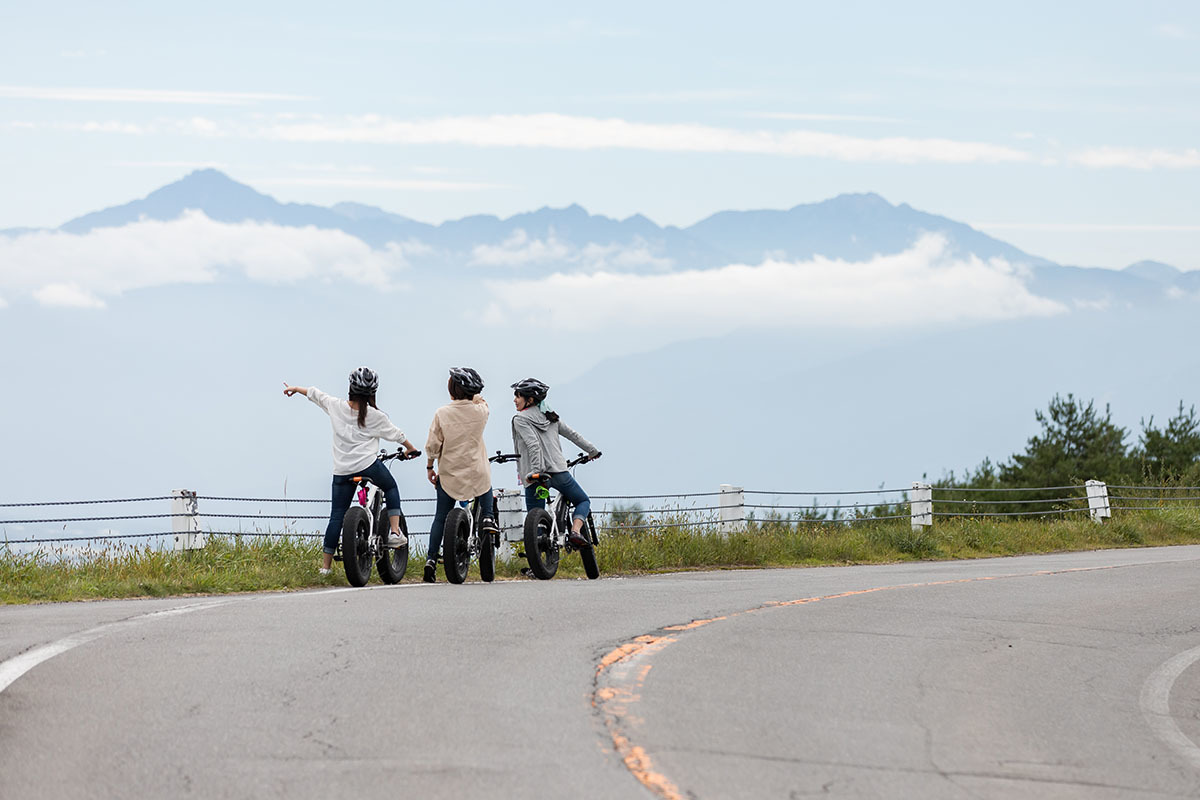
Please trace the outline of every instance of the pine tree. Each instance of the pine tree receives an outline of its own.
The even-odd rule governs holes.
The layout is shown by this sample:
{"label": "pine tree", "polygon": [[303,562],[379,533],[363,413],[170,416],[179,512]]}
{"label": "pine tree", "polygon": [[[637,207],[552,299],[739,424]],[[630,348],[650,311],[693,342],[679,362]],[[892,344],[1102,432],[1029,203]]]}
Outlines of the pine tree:
{"label": "pine tree", "polygon": [[1112,481],[1129,475],[1132,471],[1125,443],[1127,431],[1113,424],[1109,407],[1105,406],[1103,416],[1096,409],[1092,400],[1085,405],[1069,393],[1065,399],[1055,394],[1046,412],[1036,411],[1035,415],[1042,428],[1041,434],[1029,438],[1025,453],[1013,455],[1011,461],[1000,465],[1001,482],[1006,485],[1024,487],[1064,486],[1090,479]]}
{"label": "pine tree", "polygon": [[1153,415],[1147,422],[1143,419],[1140,447],[1136,454],[1143,461],[1147,475],[1161,479],[1174,479],[1185,475],[1200,462],[1200,420],[1193,405],[1185,414],[1183,401],[1181,399],[1177,415],[1168,421],[1164,430],[1155,428]]}

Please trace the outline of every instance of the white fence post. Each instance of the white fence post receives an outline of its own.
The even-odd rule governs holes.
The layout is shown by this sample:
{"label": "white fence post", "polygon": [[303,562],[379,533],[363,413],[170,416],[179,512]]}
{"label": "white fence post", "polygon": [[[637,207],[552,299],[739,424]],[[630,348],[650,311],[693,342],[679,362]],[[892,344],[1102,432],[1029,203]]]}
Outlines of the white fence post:
{"label": "white fence post", "polygon": [[502,489],[496,489],[497,511],[500,520],[501,532],[501,544],[497,556],[498,560],[506,561],[513,559],[514,552],[511,542],[523,542],[524,520],[525,516],[524,507],[524,491],[516,489]]}
{"label": "white fence post", "polygon": [[727,536],[732,532],[738,532],[744,530],[745,524],[745,504],[743,487],[737,487],[723,483],[720,487],[719,505],[721,526],[720,530],[723,536]]}
{"label": "white fence post", "polygon": [[1109,497],[1106,483],[1098,480],[1089,480],[1085,483],[1090,515],[1093,522],[1101,523],[1107,518],[1111,518],[1111,508],[1109,502]]}
{"label": "white fence post", "polygon": [[205,534],[200,531],[198,520],[198,509],[197,492],[188,490],[177,489],[172,491],[171,513],[176,516],[172,516],[172,530],[174,534],[174,547],[176,551],[184,550],[201,549],[205,544]]}
{"label": "white fence post", "polygon": [[923,527],[932,526],[933,519],[932,489],[930,484],[919,482],[913,482],[910,501],[911,521],[912,529],[917,530]]}

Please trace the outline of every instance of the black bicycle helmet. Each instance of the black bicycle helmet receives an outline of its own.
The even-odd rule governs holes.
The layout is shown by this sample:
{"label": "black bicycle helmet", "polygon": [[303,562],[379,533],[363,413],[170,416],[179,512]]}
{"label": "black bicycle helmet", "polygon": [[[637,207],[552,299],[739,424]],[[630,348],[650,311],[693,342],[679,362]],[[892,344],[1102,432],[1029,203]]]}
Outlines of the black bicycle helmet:
{"label": "black bicycle helmet", "polygon": [[468,367],[452,367],[449,371],[451,380],[468,394],[473,396],[480,393],[484,387],[483,380],[477,371]]}
{"label": "black bicycle helmet", "polygon": [[374,371],[367,367],[363,366],[358,368],[349,374],[349,393],[356,395],[372,395],[376,393],[378,386],[378,376]]}
{"label": "black bicycle helmet", "polygon": [[525,378],[511,385],[514,390],[515,394],[528,399],[534,404],[541,403],[546,397],[550,388],[548,385],[535,378]]}

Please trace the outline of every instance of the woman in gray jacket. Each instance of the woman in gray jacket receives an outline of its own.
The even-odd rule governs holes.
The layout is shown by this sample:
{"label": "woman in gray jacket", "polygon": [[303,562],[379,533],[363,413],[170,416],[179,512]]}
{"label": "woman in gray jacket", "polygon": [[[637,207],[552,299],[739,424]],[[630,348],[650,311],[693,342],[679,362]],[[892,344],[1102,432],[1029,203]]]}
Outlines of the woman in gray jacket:
{"label": "woman in gray jacket", "polygon": [[543,472],[550,474],[550,485],[561,493],[574,506],[572,528],[567,536],[575,547],[590,547],[590,541],[580,533],[590,510],[590,499],[568,471],[559,442],[560,435],[575,443],[593,459],[599,458],[601,453],[595,446],[560,420],[559,416],[544,403],[550,387],[535,378],[526,378],[512,385],[517,413],[511,422],[514,446],[519,457],[519,472],[525,483],[526,509],[545,508],[547,501],[537,496],[537,486],[528,484],[527,475]]}

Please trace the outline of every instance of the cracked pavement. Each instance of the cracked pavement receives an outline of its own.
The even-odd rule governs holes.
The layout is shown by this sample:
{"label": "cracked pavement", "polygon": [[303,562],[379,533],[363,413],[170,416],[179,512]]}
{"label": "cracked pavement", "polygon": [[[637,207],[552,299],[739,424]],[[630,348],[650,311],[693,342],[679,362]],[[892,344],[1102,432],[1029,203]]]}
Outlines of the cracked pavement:
{"label": "cracked pavement", "polygon": [[[614,742],[613,729],[683,797],[920,797],[925,798],[1190,797],[1200,794],[1200,774],[1153,736],[1138,707],[1139,690],[1163,661],[1200,643],[1193,608],[1200,577],[1200,546],[885,566],[691,573],[624,579],[426,586],[239,596],[208,610],[124,627],[41,663],[0,693],[0,798],[313,797],[653,797]],[[0,660],[101,624],[197,600],[190,598],[0,608]],[[638,655],[637,687],[614,722],[592,704],[605,685],[596,668],[610,653],[648,634],[671,640]],[[1182,673],[1171,695],[1171,710],[1185,734],[1200,737],[1200,666]],[[1095,571],[1033,575],[1037,571],[1079,568]]]}

